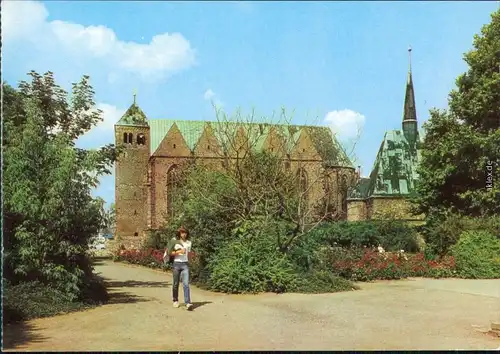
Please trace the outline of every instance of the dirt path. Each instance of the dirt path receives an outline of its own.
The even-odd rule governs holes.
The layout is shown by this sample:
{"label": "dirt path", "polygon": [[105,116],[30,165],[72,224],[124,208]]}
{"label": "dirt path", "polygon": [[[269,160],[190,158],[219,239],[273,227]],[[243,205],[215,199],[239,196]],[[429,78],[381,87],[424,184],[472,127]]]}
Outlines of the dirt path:
{"label": "dirt path", "polygon": [[30,321],[26,324],[6,326],[4,334],[4,349],[23,351],[102,351],[221,350],[267,350],[428,349],[494,349],[500,347],[500,339],[479,332],[473,327],[487,328],[491,320],[500,319],[500,280],[477,281],[459,280],[432,280],[420,279],[362,284],[362,290],[337,294],[309,295],[294,294],[230,295],[217,294],[193,288],[192,297],[196,307],[193,312],[172,308],[171,303],[171,275],[152,270],[104,261],[95,268],[108,280],[113,295],[111,304],[83,312]]}

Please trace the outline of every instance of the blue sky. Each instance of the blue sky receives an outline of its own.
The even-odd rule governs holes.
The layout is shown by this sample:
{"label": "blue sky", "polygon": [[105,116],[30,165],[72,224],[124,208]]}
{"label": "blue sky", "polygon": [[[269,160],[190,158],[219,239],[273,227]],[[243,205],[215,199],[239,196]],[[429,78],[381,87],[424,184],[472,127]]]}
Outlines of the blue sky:
{"label": "blue sky", "polygon": [[[364,175],[369,173],[385,131],[400,128],[408,63],[408,45],[412,46],[412,65],[419,123],[426,121],[431,107],[446,108],[448,92],[453,88],[456,77],[467,69],[461,55],[471,48],[473,37],[490,19],[490,14],[498,8],[498,2],[170,2],[94,1],[57,2],[7,1],[2,7],[3,58],[2,69],[4,80],[14,85],[33,69],[40,72],[53,71],[58,83],[67,88],[84,74],[90,75],[96,92],[96,101],[104,113],[104,122],[82,137],[78,142],[81,147],[97,147],[113,141],[113,125],[132,102],[134,88],[138,92],[137,101],[148,117],[154,119],[215,120],[211,100],[230,113],[240,107],[244,113],[254,108],[259,115],[268,116],[283,107],[294,114],[294,123],[330,125],[349,151],[353,145],[358,126],[363,130],[355,149],[355,155]],[[111,203],[114,198],[114,176],[105,177],[96,193]]]}

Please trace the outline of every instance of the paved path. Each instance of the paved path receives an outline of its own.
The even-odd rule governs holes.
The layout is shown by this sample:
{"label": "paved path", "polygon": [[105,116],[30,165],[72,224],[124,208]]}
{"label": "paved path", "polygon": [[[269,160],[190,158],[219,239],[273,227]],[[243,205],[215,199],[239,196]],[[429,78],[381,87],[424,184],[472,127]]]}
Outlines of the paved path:
{"label": "paved path", "polygon": [[113,296],[110,304],[88,311],[35,320],[22,324],[7,326],[5,333],[5,348],[25,351],[95,351],[228,350],[289,350],[450,349],[494,349],[500,347],[500,339],[481,332],[474,328],[488,328],[491,320],[500,319],[500,280],[475,281],[471,280],[440,280],[418,279],[361,284],[362,290],[335,294],[311,295],[294,294],[228,295],[213,293],[194,288],[191,295],[197,307],[193,312],[172,308],[170,300],[170,274],[106,261],[95,267],[108,280]]}

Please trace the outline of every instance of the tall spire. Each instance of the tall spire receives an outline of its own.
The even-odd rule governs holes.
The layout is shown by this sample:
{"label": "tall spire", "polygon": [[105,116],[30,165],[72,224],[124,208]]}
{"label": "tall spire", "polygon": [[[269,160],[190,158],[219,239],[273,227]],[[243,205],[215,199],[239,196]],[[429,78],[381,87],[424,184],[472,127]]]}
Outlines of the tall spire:
{"label": "tall spire", "polygon": [[136,105],[136,101],[137,91],[138,90],[134,89],[133,98],[133,104]]}
{"label": "tall spire", "polygon": [[404,105],[403,120],[402,124],[403,126],[403,132],[409,142],[415,142],[417,138],[418,132],[417,123],[417,119],[414,90],[412,78],[411,58],[411,54],[412,48],[410,47],[408,48],[409,64],[408,75],[407,79]]}

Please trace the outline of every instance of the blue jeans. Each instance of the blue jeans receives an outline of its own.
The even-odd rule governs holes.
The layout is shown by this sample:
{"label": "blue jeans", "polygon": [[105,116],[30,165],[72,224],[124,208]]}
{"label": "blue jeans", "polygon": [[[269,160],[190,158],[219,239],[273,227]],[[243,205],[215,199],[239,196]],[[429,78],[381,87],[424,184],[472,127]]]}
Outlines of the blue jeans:
{"label": "blue jeans", "polygon": [[184,302],[187,304],[191,303],[190,297],[189,280],[189,267],[187,262],[173,262],[173,287],[172,289],[173,301],[176,302],[178,301],[178,296],[180,279],[182,279],[184,298]]}

